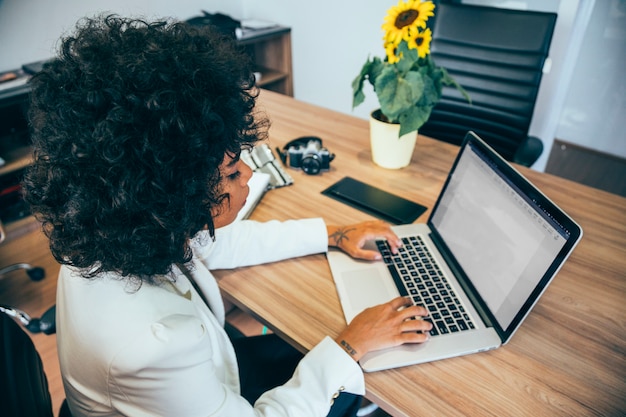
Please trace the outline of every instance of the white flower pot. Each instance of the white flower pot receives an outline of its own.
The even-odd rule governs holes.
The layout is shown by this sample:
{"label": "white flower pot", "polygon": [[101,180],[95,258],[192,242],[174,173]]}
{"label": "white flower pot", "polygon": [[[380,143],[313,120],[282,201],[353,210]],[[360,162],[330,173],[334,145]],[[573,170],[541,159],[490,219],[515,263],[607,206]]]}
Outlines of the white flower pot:
{"label": "white flower pot", "polygon": [[410,132],[399,138],[400,125],[380,121],[373,116],[376,111],[370,114],[370,136],[372,156],[373,161],[378,165],[384,168],[393,169],[399,169],[408,166],[411,161],[417,137],[417,131]]}

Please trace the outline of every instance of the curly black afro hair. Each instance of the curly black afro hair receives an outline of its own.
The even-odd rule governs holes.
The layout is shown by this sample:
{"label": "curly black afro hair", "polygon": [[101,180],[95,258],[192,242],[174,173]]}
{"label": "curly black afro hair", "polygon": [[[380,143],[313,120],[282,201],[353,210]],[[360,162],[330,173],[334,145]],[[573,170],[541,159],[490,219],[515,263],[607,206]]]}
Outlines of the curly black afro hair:
{"label": "curly black afro hair", "polygon": [[108,270],[144,282],[154,275],[169,273],[172,264],[188,262],[191,258],[189,239],[206,226],[214,237],[211,209],[229,196],[220,194],[220,165],[226,153],[233,155],[265,138],[268,123],[266,118],[254,113],[256,90],[249,60],[231,40],[208,28],[170,21],[152,22],[109,15],[83,19],[78,23],[75,33],[61,40],[60,54],[31,79],[32,97],[29,114],[35,151],[34,162],[24,180],[26,198],[41,221],[53,254],[58,262],[81,268],[87,278]]}

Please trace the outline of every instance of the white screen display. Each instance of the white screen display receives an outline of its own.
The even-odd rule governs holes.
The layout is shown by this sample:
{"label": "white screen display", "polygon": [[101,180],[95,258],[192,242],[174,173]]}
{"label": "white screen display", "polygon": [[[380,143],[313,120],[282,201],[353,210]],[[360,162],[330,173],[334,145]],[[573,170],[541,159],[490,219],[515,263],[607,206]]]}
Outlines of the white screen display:
{"label": "white screen display", "polygon": [[466,146],[447,187],[432,218],[432,223],[503,329],[508,327],[566,242],[566,238],[562,236],[540,209],[524,198],[477,154],[473,150],[471,146]]}

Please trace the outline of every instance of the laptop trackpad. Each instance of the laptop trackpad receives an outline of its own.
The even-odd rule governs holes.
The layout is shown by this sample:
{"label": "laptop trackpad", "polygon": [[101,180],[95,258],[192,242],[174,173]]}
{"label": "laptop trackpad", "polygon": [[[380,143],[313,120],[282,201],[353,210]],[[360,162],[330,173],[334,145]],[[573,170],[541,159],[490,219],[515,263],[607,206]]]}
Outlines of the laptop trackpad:
{"label": "laptop trackpad", "polygon": [[365,309],[372,306],[384,303],[398,296],[399,294],[389,277],[383,274],[379,268],[365,268],[361,270],[349,271],[343,272],[343,283],[350,289],[347,293],[348,301],[351,307],[352,312],[351,317]]}

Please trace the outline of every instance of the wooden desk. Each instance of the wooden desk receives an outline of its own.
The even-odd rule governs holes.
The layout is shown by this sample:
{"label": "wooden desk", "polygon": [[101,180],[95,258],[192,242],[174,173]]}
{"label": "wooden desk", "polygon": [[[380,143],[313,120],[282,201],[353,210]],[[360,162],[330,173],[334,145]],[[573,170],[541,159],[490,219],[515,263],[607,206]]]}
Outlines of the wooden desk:
{"label": "wooden desk", "polygon": [[[368,397],[394,416],[513,416],[609,416],[626,415],[626,219],[626,199],[546,174],[520,168],[538,187],[579,222],[584,230],[584,237],[526,321],[508,345],[494,351],[365,375]],[[268,192],[251,217],[260,220],[321,216],[330,224],[345,224],[370,219],[368,215],[321,195],[321,191],[345,176],[352,176],[429,207],[433,205],[457,151],[457,147],[420,137],[410,166],[401,170],[386,170],[371,163],[367,121],[303,103],[288,97],[263,91],[258,104],[272,119],[270,134],[272,147],[282,147],[288,140],[305,135],[319,135],[336,158],[331,164],[331,171],[315,177],[291,170],[295,185]],[[224,295],[303,351],[310,349],[325,335],[336,336],[345,324],[330,272],[324,254],[267,265],[217,272]],[[418,221],[427,219],[428,211]]]}

